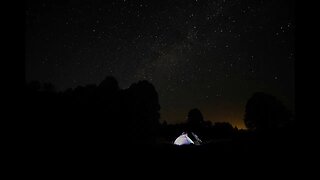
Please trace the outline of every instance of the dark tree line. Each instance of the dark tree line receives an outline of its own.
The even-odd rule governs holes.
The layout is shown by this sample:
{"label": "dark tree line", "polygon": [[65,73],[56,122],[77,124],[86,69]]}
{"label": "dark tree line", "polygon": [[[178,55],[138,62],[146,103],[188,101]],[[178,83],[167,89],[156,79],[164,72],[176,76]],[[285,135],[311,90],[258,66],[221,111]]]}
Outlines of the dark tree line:
{"label": "dark tree line", "polygon": [[[292,125],[292,115],[278,99],[265,93],[255,93],[248,101],[246,107],[244,120],[248,129],[253,131],[247,132],[233,128],[231,124],[224,122],[217,122],[213,124],[209,121],[205,120],[200,110],[196,108],[192,109],[188,112],[186,121],[182,124],[174,125],[160,124],[159,121],[160,116],[159,112],[160,108],[157,91],[153,85],[147,81],[141,81],[134,83],[127,89],[120,89],[117,80],[113,77],[107,77],[98,85],[92,84],[84,86],[79,86],[73,89],[68,89],[62,92],[56,92],[53,85],[47,83],[31,82],[26,84],[25,121],[31,126],[27,129],[32,136],[29,141],[37,144],[46,145],[48,149],[54,149],[60,147],[78,147],[75,149],[93,149],[101,151],[108,149],[128,149],[119,147],[133,147],[133,145],[156,145],[159,139],[164,138],[169,142],[173,142],[182,132],[193,132],[205,143],[214,142],[211,140],[228,139],[233,141],[225,141],[228,148],[249,149],[245,146],[254,147],[255,142],[250,142],[256,134],[251,132],[258,132],[265,135],[264,137],[270,137],[269,132],[278,131],[282,133],[276,133],[272,141],[277,139],[285,134],[287,139],[292,135],[284,130]],[[213,144],[213,149],[222,145]],[[278,141],[280,146],[284,141]]]}
{"label": "dark tree line", "polygon": [[128,89],[120,89],[117,80],[113,77],[107,77],[98,85],[79,86],[74,89],[68,89],[63,92],[55,92],[53,86],[47,83],[42,85],[38,82],[31,82],[26,85],[26,100],[24,106],[26,108],[27,118],[31,125],[30,131],[34,137],[35,143],[56,143],[60,145],[72,146],[73,145],[79,146],[84,145],[94,147],[107,147],[140,144],[153,144],[155,141],[155,137],[159,123],[159,113],[160,107],[158,99],[158,95],[153,85],[147,81],[140,81],[131,85]]}

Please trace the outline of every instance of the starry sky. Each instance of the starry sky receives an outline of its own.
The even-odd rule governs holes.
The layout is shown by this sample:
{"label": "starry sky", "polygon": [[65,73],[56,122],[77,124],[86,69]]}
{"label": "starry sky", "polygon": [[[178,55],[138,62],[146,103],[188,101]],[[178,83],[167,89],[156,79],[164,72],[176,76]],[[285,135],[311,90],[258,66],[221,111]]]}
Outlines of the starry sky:
{"label": "starry sky", "polygon": [[244,128],[243,118],[246,102],[254,92],[261,91],[272,94],[281,100],[290,110],[294,111],[294,94],[295,30],[294,1],[284,0],[130,0],[67,0],[63,1],[49,0],[27,0],[25,12],[26,17],[25,46],[25,69],[27,82],[35,80],[42,82],[50,82],[60,91],[83,85],[100,83],[106,76],[112,75],[118,80],[120,88],[128,88],[131,84],[140,80],[148,80],[154,85],[158,93],[161,107],[161,120],[170,123],[180,123],[185,121],[188,111],[193,108],[200,109],[205,119],[214,122],[228,122],[239,128]]}

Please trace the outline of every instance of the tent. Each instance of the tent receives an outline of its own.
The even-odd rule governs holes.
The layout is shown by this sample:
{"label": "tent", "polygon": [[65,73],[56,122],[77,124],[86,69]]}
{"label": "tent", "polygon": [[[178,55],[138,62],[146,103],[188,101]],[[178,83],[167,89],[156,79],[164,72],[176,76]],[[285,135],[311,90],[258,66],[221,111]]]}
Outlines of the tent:
{"label": "tent", "polygon": [[182,133],[174,142],[175,145],[185,145],[194,144],[194,142],[188,137],[187,133]]}
{"label": "tent", "polygon": [[184,132],[174,141],[175,146],[176,145],[191,145],[189,144],[199,145],[203,144],[202,140],[194,133],[192,131],[189,138],[188,133]]}

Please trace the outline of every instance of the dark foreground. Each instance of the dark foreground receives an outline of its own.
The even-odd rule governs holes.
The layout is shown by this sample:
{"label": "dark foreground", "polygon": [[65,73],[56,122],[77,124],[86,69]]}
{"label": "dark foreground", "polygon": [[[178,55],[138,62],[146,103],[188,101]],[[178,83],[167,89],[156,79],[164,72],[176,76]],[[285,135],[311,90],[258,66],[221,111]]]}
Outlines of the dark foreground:
{"label": "dark foreground", "polygon": [[36,142],[30,147],[31,152],[28,156],[29,160],[35,163],[37,168],[43,171],[52,171],[59,172],[67,169],[86,170],[91,168],[96,169],[104,168],[108,170],[107,166],[118,169],[138,169],[142,170],[145,168],[180,168],[185,166],[192,169],[209,165],[209,167],[230,168],[241,168],[244,164],[248,163],[252,166],[269,164],[273,167],[277,166],[280,167],[285,164],[298,161],[293,157],[298,157],[298,153],[295,149],[297,144],[286,138],[270,139],[244,138],[225,139],[198,146],[192,145],[178,146],[166,143],[150,145],[139,144],[128,144],[124,139],[122,142],[104,141],[79,141],[69,139],[54,138],[50,141]]}

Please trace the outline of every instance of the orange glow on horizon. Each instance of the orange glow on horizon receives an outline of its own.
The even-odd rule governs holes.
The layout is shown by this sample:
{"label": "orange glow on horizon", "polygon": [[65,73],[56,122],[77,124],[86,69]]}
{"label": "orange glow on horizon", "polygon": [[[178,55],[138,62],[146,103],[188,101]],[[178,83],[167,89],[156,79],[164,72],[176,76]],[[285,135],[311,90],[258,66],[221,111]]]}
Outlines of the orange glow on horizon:
{"label": "orange glow on horizon", "polygon": [[[201,108],[200,109],[203,115],[204,119],[204,120],[209,121],[213,124],[217,122],[226,122],[231,124],[234,128],[236,127],[239,129],[247,129],[246,127],[243,119],[244,115],[244,110],[233,109],[232,111],[220,111],[218,110],[214,112],[209,109]],[[168,124],[178,124],[186,122],[186,115],[188,111],[187,109],[181,109],[177,110],[176,108],[176,111],[168,111],[165,113],[161,113],[161,117],[160,121],[163,122],[165,119]]]}

